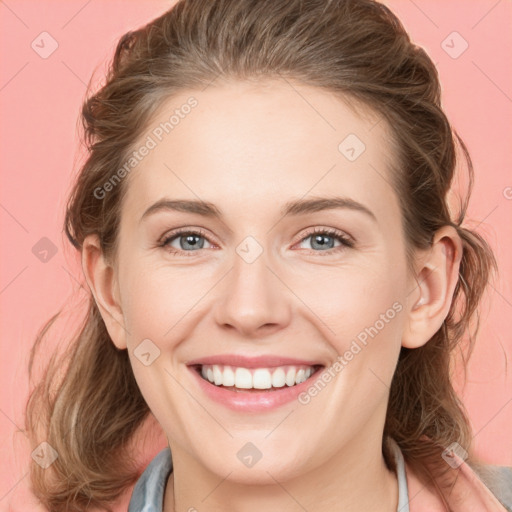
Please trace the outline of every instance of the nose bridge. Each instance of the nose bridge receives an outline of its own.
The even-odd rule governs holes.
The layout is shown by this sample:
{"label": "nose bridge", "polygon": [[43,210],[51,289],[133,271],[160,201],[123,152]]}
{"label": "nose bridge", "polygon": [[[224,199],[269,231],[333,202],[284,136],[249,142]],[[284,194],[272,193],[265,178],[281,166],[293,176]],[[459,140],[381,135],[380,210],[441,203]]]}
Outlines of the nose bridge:
{"label": "nose bridge", "polygon": [[247,237],[236,247],[231,271],[224,281],[222,295],[217,302],[216,311],[216,320],[219,325],[231,325],[245,335],[256,334],[260,327],[280,329],[289,322],[290,312],[290,306],[284,286],[270,269],[272,259],[263,244],[252,237]]}
{"label": "nose bridge", "polygon": [[269,281],[270,276],[268,251],[262,249],[261,252],[251,242],[243,241],[236,249],[236,254],[233,259],[233,269],[231,273],[231,289],[232,293],[238,295],[239,299],[243,297],[250,299],[256,299],[259,295],[262,300],[266,295],[271,296],[271,292],[272,285]]}

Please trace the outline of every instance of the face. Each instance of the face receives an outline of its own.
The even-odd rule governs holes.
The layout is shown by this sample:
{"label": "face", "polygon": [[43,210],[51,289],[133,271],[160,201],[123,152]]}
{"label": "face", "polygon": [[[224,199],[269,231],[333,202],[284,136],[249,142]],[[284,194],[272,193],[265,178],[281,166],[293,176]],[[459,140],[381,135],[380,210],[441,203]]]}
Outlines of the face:
{"label": "face", "polygon": [[[175,95],[160,109],[139,143],[150,148],[126,179],[127,191],[122,207],[115,279],[126,329],[124,340],[115,340],[119,348],[127,347],[137,382],[146,401],[167,435],[174,456],[194,466],[240,482],[269,482],[269,472],[280,482],[335,459],[338,453],[353,459],[380,447],[390,382],[398,359],[411,280],[407,270],[399,204],[389,169],[394,158],[386,125],[368,111],[356,111],[348,102],[320,89],[278,81],[259,83],[232,82]],[[165,124],[177,109],[171,128]]]}

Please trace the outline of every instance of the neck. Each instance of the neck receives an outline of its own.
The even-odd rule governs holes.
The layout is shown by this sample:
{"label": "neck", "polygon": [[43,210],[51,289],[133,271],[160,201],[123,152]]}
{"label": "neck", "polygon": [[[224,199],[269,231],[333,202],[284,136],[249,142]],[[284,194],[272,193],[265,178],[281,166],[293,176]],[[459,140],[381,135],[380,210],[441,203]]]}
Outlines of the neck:
{"label": "neck", "polygon": [[251,485],[237,482],[210,472],[178,447],[172,447],[173,463],[174,469],[167,483],[164,500],[164,512],[188,512],[199,511],[205,508],[219,512],[228,512],[235,510],[242,512],[261,512],[261,507],[284,512],[323,512],[327,509],[342,512],[358,512],[362,510],[378,510],[384,512],[396,512],[398,505],[398,485],[396,475],[387,468],[381,450],[381,438],[369,437],[365,434],[356,439],[351,440],[325,463],[290,479],[279,481],[272,476],[268,484]]}

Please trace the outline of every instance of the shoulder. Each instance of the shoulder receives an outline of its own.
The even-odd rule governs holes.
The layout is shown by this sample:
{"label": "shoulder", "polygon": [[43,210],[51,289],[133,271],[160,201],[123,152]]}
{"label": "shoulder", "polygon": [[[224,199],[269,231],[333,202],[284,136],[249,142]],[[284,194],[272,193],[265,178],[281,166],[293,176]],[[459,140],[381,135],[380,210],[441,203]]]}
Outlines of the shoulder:
{"label": "shoulder", "polygon": [[143,472],[134,486],[128,508],[128,512],[162,512],[163,508],[163,501],[166,484],[173,467],[170,448],[166,447],[159,452],[151,461]]}
{"label": "shoulder", "polygon": [[415,504],[422,504],[420,510],[439,510],[444,509],[443,503],[451,506],[449,510],[479,510],[512,512],[512,467],[484,464],[474,462],[468,463],[454,454],[457,464],[447,468],[445,472],[434,477],[437,489],[445,489],[449,491],[442,493],[443,502],[440,502],[438,492],[424,493],[425,486],[418,479],[414,469],[406,462],[408,494],[414,496],[422,492],[419,503],[416,499]]}
{"label": "shoulder", "polygon": [[473,468],[476,474],[496,497],[505,507],[507,511],[512,512],[512,467],[493,465],[480,465]]}

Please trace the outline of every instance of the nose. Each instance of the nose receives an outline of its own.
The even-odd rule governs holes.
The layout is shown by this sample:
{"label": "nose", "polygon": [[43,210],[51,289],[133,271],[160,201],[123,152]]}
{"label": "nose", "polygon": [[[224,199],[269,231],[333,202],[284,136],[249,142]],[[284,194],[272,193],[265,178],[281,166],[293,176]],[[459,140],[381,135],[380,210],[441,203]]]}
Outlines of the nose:
{"label": "nose", "polygon": [[276,271],[270,268],[264,251],[252,264],[235,254],[233,267],[224,279],[221,287],[220,294],[215,302],[215,320],[222,330],[235,330],[241,336],[248,338],[257,338],[270,335],[286,327],[290,323],[292,306],[289,292],[286,286],[279,278]]}

